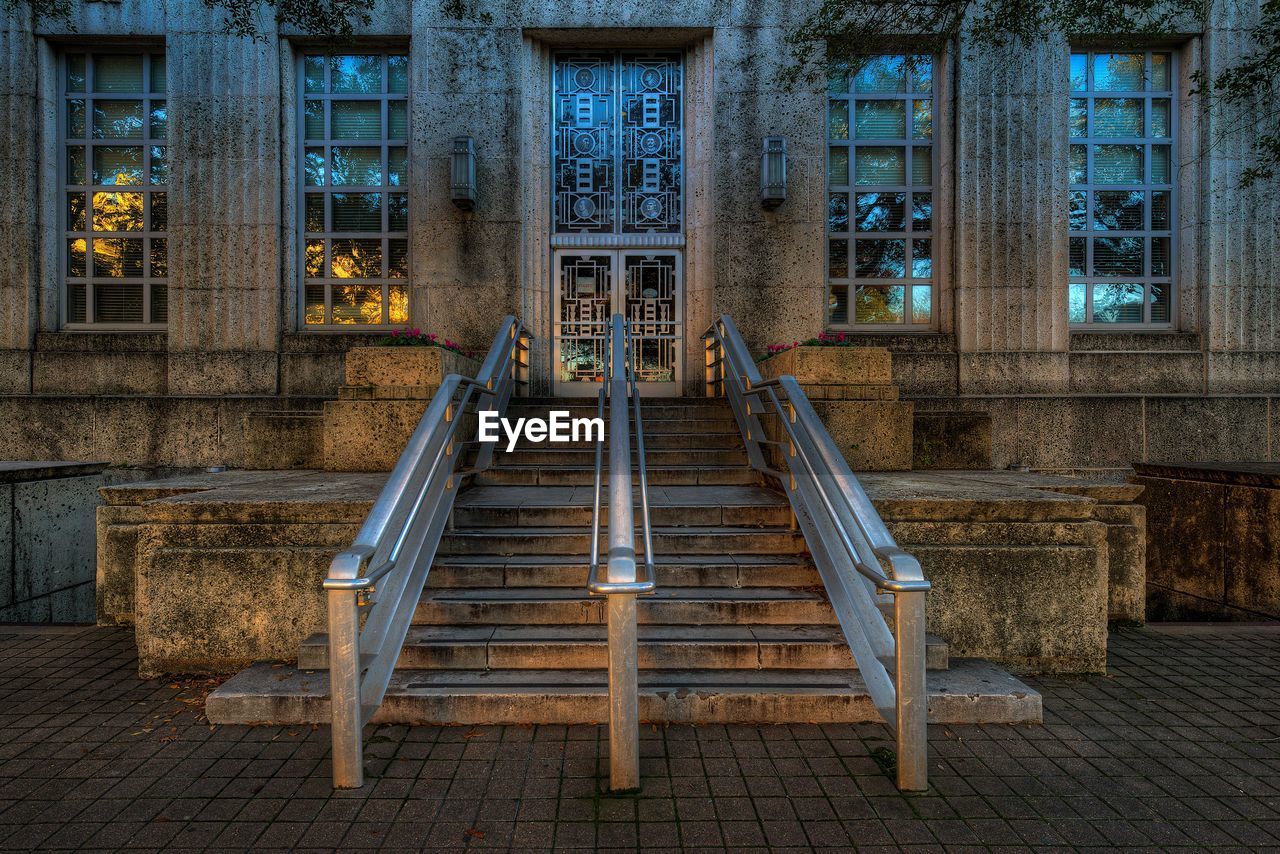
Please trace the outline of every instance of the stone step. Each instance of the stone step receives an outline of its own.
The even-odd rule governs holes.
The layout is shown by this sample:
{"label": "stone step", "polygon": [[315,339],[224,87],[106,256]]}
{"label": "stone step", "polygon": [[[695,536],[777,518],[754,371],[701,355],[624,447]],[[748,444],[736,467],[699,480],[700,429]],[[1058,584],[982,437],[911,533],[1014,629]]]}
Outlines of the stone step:
{"label": "stone step", "polygon": [[[882,720],[857,671],[846,668],[831,670],[640,671],[639,716],[644,723],[794,723],[877,722]],[[608,720],[607,673],[603,670],[503,670],[396,671],[373,722],[415,724],[599,723]],[[240,672],[209,695],[205,713],[213,724],[323,724],[329,722],[327,672],[261,663]],[[960,660],[947,669],[928,672],[928,718],[934,724],[1031,723],[1042,721],[1041,695],[1001,669],[981,660]]]}
{"label": "stone step", "polygon": [[[641,406],[641,417],[646,424],[652,421],[672,421],[692,419],[707,419],[733,422],[732,409],[723,401],[679,402],[644,399]],[[550,411],[565,411],[572,417],[598,417],[598,408],[596,399],[578,401],[561,399],[540,403],[531,403],[527,399],[515,398],[509,402],[505,417],[530,417],[547,418]],[[609,409],[606,403],[605,418],[609,418]],[[634,413],[629,411],[629,417],[634,419]]]}
{"label": "stone step", "polygon": [[[544,465],[512,465],[505,461],[500,465],[475,475],[472,481],[475,485],[585,485],[594,483],[595,472],[594,465],[567,465],[556,467]],[[746,465],[734,466],[654,465],[651,461],[646,470],[649,485],[758,485],[761,480],[760,475]]]}
{"label": "stone step", "polygon": [[[821,587],[819,575],[809,560],[803,556],[743,555],[659,555],[654,556],[658,588],[685,587]],[[427,588],[496,587],[563,587],[584,589],[588,572],[587,555],[515,555],[507,557],[488,555],[458,555],[454,556],[437,556],[427,580]]]}
{"label": "stone step", "polygon": [[[648,670],[775,669],[844,669],[857,668],[838,626],[765,625],[695,626],[642,625],[638,628],[639,646],[638,667]],[[607,629],[602,625],[532,626],[412,626],[396,666],[400,669],[544,669],[551,663],[563,669],[595,669],[608,667]],[[328,669],[327,635],[319,633],[308,638],[300,647],[298,665],[305,669]],[[928,669],[946,669],[948,652],[944,642],[930,637],[925,648]]]}
{"label": "stone step", "polygon": [[[637,598],[639,624],[695,625],[754,624],[787,625],[791,624],[836,625],[835,615],[820,589],[779,587],[735,588],[686,587],[665,589],[659,587],[654,594]],[[606,619],[606,599],[587,594],[584,579],[580,588],[425,588],[411,620],[416,625],[460,626],[465,625],[546,625],[603,624]]]}
{"label": "stone step", "polygon": [[[651,523],[656,526],[685,527],[789,527],[791,522],[790,506],[780,493],[760,487],[726,485],[718,487],[696,486],[651,486],[648,491]],[[591,523],[594,488],[587,486],[549,486],[511,487],[477,486],[462,492],[455,506],[452,523],[458,528],[495,527],[586,527]],[[633,493],[636,524],[641,518],[639,490]],[[607,491],[602,491],[602,511],[607,510]]]}
{"label": "stone step", "polygon": [[[495,456],[495,465],[499,467],[514,466],[544,466],[556,468],[582,466],[594,466],[595,458],[594,447],[573,448],[556,445],[544,444],[517,449],[510,452],[499,450]],[[720,448],[655,449],[646,448],[646,466],[713,466],[748,465],[748,458],[739,441],[738,447]],[[632,445],[631,450],[634,465],[637,452],[636,446]],[[606,467],[609,461],[606,455],[602,462]]]}
{"label": "stone step", "polygon": [[[694,528],[654,527],[651,532],[654,554],[716,554],[737,553],[760,554],[798,554],[806,552],[804,537],[799,531],[780,527],[764,528],[704,527]],[[471,554],[563,554],[586,555],[590,552],[591,530],[585,526],[580,529],[561,527],[502,527],[450,530],[442,537],[438,553],[446,555]],[[637,529],[636,536],[637,553],[643,553],[643,538]],[[607,530],[601,530],[602,549],[607,545]]]}

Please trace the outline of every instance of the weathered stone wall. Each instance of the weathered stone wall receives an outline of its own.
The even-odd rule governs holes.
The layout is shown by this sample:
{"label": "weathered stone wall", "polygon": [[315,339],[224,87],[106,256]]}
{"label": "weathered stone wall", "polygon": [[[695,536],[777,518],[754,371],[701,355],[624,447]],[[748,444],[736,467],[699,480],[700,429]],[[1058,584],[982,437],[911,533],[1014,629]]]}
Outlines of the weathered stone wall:
{"label": "weathered stone wall", "polygon": [[[0,180],[17,201],[0,212],[0,396],[0,411],[20,416],[34,407],[102,411],[106,394],[146,398],[119,406],[183,410],[201,396],[262,396],[255,409],[299,408],[282,397],[334,395],[340,382],[345,337],[298,330],[295,48],[309,43],[296,33],[269,33],[260,41],[230,38],[200,0],[76,4],[74,27],[9,15],[0,25]],[[668,7],[629,0],[500,0],[484,5],[492,22],[450,18],[437,3],[380,0],[362,42],[407,47],[410,53],[412,315],[414,324],[480,348],[504,313],[517,312],[534,332],[534,391],[547,390],[552,322],[548,232],[550,55],[559,46],[662,46],[686,51],[685,389],[699,392],[700,334],[717,312],[731,312],[752,348],[814,335],[824,318],[825,98],[818,84],[787,92],[777,85],[786,34],[815,1],[700,0]],[[1274,459],[1274,412],[1270,398],[1280,377],[1280,291],[1275,282],[1280,213],[1278,181],[1239,190],[1239,171],[1253,161],[1250,121],[1186,97],[1180,111],[1178,329],[1173,333],[1079,333],[1066,327],[1067,41],[974,54],[957,48],[938,63],[938,330],[933,334],[873,336],[894,352],[895,381],[918,409],[991,411],[996,465],[1019,460],[1000,448],[1030,446],[1043,435],[1009,413],[1039,408],[1079,425],[1097,425],[1116,410],[1139,411],[1104,429],[1123,431],[1125,441],[1105,446],[1054,437],[1035,457],[1052,466],[1111,466],[1150,456],[1161,430],[1215,438],[1237,410],[1248,426],[1229,435],[1231,452]],[[171,176],[169,330],[135,335],[59,332],[56,48],[64,42],[89,43],[163,44],[168,52]],[[1257,3],[1215,4],[1207,28],[1190,27],[1177,47],[1183,93],[1197,68],[1216,73],[1244,51]],[[774,213],[758,202],[760,139],[776,132],[789,138],[789,197]],[[476,140],[479,187],[476,211],[462,214],[448,201],[448,149],[457,133]],[[1208,442],[1177,445],[1181,457],[1227,453]],[[32,448],[14,439],[4,455],[32,455]],[[89,423],[63,423],[64,433],[93,429]]]}

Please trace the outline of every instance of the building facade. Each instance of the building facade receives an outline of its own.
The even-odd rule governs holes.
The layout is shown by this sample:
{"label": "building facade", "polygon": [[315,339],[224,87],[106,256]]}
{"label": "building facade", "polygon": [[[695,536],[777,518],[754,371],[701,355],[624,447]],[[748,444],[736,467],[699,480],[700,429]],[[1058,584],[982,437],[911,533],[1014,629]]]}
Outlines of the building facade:
{"label": "building facade", "polygon": [[[73,26],[9,17],[0,24],[1,178],[12,199],[0,212],[0,412],[10,428],[0,457],[109,460],[121,466],[237,465],[248,411],[314,409],[337,391],[345,348],[407,325],[483,348],[504,314],[517,313],[534,332],[534,392],[570,395],[592,390],[599,370],[595,325],[612,310],[634,317],[642,339],[642,379],[658,394],[701,393],[702,334],[719,313],[731,314],[754,349],[837,331],[894,351],[895,380],[918,412],[990,413],[995,466],[1117,469],[1137,460],[1274,459],[1280,435],[1280,199],[1275,181],[1239,188],[1239,174],[1254,163],[1251,122],[1195,95],[1194,74],[1218,72],[1246,51],[1257,0],[1219,3],[1181,36],[1137,48],[1059,38],[1000,50],[914,54],[907,40],[858,70],[831,69],[828,82],[782,87],[786,33],[812,8],[806,3],[701,0],[669,7],[619,0],[590,4],[511,0],[483,5],[490,19],[449,17],[437,3],[384,0],[353,44],[332,50],[296,33],[269,31],[258,41],[225,35],[221,15],[196,0],[78,2]],[[785,201],[762,205],[762,150],[779,136],[786,142]],[[466,185],[466,137],[474,154],[474,190]]]}

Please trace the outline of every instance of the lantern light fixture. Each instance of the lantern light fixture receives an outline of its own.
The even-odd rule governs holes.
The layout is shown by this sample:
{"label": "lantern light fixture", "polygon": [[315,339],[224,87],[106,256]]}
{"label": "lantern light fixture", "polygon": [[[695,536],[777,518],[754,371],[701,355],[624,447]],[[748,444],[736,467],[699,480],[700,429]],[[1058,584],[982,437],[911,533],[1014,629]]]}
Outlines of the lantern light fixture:
{"label": "lantern light fixture", "polygon": [[782,136],[763,137],[761,168],[761,180],[760,197],[762,205],[769,210],[777,209],[787,198],[787,151],[786,138]]}
{"label": "lantern light fixture", "polygon": [[473,137],[468,136],[458,136],[453,139],[451,154],[451,200],[461,211],[473,211],[476,199],[476,157]]}

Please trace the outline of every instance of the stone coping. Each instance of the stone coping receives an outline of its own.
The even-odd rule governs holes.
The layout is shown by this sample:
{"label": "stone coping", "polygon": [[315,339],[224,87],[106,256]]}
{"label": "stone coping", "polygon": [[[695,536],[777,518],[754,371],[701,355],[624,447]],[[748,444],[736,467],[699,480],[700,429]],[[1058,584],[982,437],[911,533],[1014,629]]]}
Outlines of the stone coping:
{"label": "stone coping", "polygon": [[[365,515],[386,481],[387,473],[354,473],[311,471],[230,471],[103,487],[100,491],[109,505],[147,505],[147,516],[174,521],[246,521],[348,519]],[[1131,501],[1141,490],[1141,486],[1017,472],[963,472],[933,471],[863,473],[858,478],[883,517],[892,521],[1064,521],[1092,519],[1097,502]],[[587,490],[559,490],[544,487],[547,499],[563,500],[567,507],[585,501]],[[653,500],[680,502],[680,489],[655,486],[650,489]],[[727,502],[755,499],[755,491],[724,488]],[[483,503],[483,487],[465,490],[459,499],[462,504]],[[527,500],[541,504],[532,492]]]}
{"label": "stone coping", "polygon": [[1200,481],[1232,485],[1271,488],[1280,488],[1280,463],[1254,462],[1201,463],[1145,463],[1135,462],[1133,466],[1137,476],[1159,478]]}
{"label": "stone coping", "polygon": [[76,461],[0,461],[0,483],[10,483],[25,482],[84,476],[99,474],[107,468],[110,463],[104,462]]}

